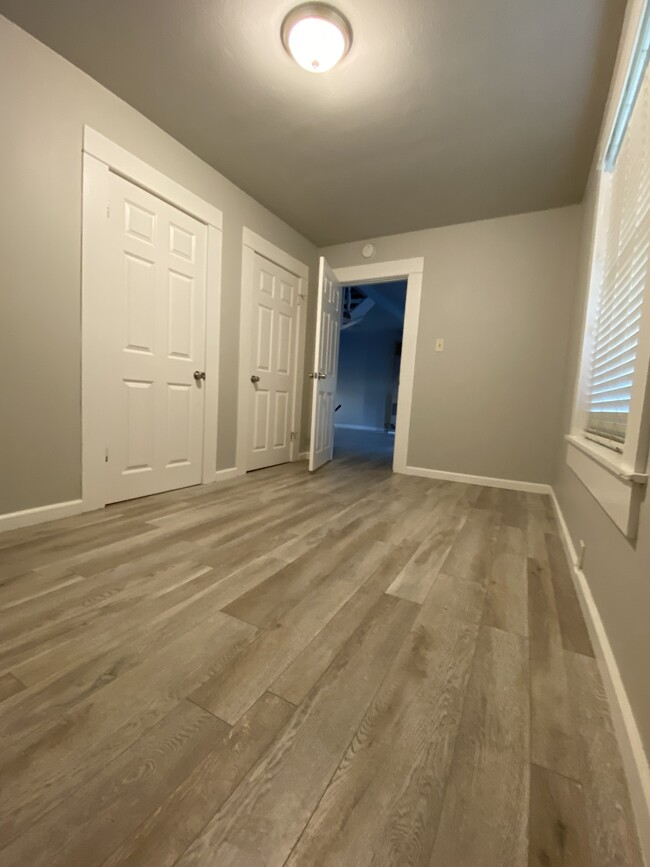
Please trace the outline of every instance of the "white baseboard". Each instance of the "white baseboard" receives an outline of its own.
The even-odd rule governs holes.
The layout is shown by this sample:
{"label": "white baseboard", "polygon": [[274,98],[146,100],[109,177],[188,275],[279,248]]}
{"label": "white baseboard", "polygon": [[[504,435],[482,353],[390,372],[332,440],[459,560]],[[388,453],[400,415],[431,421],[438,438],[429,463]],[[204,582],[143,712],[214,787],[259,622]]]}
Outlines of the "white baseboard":
{"label": "white baseboard", "polygon": [[558,522],[565,551],[569,562],[576,590],[590,635],[602,676],[623,761],[642,850],[646,864],[650,865],[650,770],[641,738],[618,667],[601,618],[586,577],[583,571],[577,567],[577,554],[555,492],[551,491],[551,495]]}
{"label": "white baseboard", "polygon": [[240,475],[239,471],[236,467],[227,468],[215,471],[212,481],[225,481],[236,477]]}
{"label": "white baseboard", "polygon": [[456,482],[519,491],[544,494],[551,494],[551,486],[546,484],[470,475],[411,466],[407,466],[401,471],[405,474]]}
{"label": "white baseboard", "polygon": [[82,513],[82,500],[78,499],[34,508],[0,515],[0,532],[16,529]]}
{"label": "white baseboard", "polygon": [[345,429],[365,431],[378,432],[386,432],[384,427],[369,426],[350,424],[336,424],[335,422],[334,427],[336,429]]}
{"label": "white baseboard", "polygon": [[309,458],[309,451],[303,451],[305,452],[300,452],[298,456],[298,460],[308,460]]}

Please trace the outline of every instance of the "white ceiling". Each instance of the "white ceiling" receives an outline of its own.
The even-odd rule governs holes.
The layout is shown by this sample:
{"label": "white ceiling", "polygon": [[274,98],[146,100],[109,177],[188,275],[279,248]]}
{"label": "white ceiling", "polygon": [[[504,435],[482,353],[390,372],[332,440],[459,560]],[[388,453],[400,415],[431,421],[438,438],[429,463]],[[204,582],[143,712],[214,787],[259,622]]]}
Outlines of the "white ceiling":
{"label": "white ceiling", "polygon": [[581,200],[603,110],[625,7],[625,0],[335,0],[352,25],[355,38],[349,55],[331,72],[317,76],[300,69],[283,51],[279,34],[283,17],[296,2],[281,0],[0,0],[0,11],[112,90],[309,238],[321,245],[570,204]]}

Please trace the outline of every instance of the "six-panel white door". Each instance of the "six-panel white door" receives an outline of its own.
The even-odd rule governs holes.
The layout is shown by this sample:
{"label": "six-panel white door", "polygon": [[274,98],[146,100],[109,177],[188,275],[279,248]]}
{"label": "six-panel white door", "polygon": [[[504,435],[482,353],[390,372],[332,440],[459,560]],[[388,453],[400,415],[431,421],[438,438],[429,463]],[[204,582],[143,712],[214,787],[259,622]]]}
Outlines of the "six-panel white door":
{"label": "six-panel white door", "polygon": [[252,314],[253,327],[250,363],[249,444],[246,470],[252,470],[287,462],[291,457],[291,440],[296,371],[299,278],[258,254],[255,254]]}
{"label": "six-panel white door", "polygon": [[320,257],[314,369],[311,375],[313,379],[312,416],[309,461],[309,470],[313,471],[332,459],[333,449],[334,404],[337,380],[341,314],[342,310],[342,289],[333,272],[323,257]]}
{"label": "six-panel white door", "polygon": [[201,483],[202,473],[203,422],[205,382],[193,375],[204,372],[205,352],[206,258],[207,226],[115,174],[111,174],[110,231],[110,262],[113,316],[107,324],[110,393],[106,396],[110,411],[107,433],[107,501],[112,502]]}

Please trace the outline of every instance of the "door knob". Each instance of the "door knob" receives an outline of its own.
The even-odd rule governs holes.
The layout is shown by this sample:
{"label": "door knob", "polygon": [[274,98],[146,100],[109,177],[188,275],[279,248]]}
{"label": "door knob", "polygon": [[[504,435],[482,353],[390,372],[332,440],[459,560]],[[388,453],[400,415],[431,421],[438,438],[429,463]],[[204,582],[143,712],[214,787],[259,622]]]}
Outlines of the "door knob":
{"label": "door knob", "polygon": [[249,380],[253,383],[257,383],[260,381],[260,377],[256,375],[252,375]]}
{"label": "door knob", "polygon": [[204,380],[206,379],[206,375],[205,371],[203,371],[195,370],[193,376],[196,382],[197,381]]}
{"label": "door knob", "polygon": [[320,379],[326,379],[326,374],[320,372],[317,374],[317,378]]}

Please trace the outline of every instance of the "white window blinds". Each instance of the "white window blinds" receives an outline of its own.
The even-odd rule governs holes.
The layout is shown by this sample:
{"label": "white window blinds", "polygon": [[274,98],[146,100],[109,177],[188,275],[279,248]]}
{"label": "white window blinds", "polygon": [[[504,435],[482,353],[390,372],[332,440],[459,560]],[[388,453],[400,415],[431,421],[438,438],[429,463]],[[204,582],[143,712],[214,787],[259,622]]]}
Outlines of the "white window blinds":
{"label": "white window blinds", "polygon": [[610,184],[609,199],[606,213],[605,248],[592,341],[586,427],[587,432],[609,442],[614,448],[625,441],[636,362],[643,297],[648,266],[648,250],[650,238],[650,92],[649,79],[646,75],[639,91],[614,167],[602,180]]}

